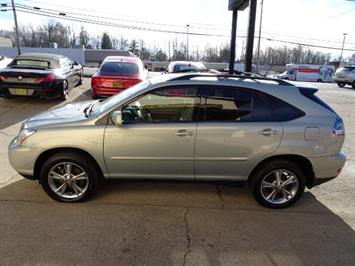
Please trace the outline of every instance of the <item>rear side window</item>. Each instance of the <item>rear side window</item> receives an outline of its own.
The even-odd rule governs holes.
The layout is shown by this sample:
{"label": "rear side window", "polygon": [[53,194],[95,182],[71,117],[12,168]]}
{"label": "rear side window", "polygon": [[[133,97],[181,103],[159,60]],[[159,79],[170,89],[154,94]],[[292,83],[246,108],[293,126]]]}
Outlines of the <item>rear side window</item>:
{"label": "rear side window", "polygon": [[100,73],[102,75],[115,76],[126,75],[130,76],[138,74],[139,70],[138,65],[133,63],[121,62],[106,62],[101,66]]}
{"label": "rear side window", "polygon": [[227,87],[205,87],[200,91],[201,103],[201,121],[208,121],[233,122],[271,122],[275,120],[268,104],[259,92],[245,88]]}
{"label": "rear side window", "polygon": [[267,100],[272,110],[276,120],[281,122],[284,121],[288,121],[296,119],[305,115],[305,113],[299,109],[289,104],[282,100],[268,94],[263,94]]}

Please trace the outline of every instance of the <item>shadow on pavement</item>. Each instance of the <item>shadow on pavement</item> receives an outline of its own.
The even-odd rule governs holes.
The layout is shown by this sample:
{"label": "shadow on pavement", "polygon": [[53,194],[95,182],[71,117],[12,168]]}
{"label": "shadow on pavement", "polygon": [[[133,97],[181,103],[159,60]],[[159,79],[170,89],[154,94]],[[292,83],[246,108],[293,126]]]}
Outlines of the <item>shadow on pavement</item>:
{"label": "shadow on pavement", "polygon": [[183,265],[186,259],[186,265],[353,265],[355,258],[355,233],[346,223],[315,198],[310,192],[306,192],[302,200],[294,206],[284,210],[272,210],[261,207],[254,201],[247,188],[224,183],[170,182],[160,181],[110,181],[105,183],[94,197],[86,203],[74,204],[59,203],[48,198],[37,182],[23,180],[0,189],[0,238],[4,240],[0,242],[0,255],[4,264],[65,264],[94,265],[98,264],[135,265]]}

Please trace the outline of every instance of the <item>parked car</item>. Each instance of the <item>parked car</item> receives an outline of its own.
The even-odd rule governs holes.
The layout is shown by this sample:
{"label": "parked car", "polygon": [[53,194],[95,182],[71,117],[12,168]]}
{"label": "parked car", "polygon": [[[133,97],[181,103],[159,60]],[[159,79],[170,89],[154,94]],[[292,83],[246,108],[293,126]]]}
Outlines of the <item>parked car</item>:
{"label": "parked car", "polygon": [[4,68],[14,59],[10,58],[4,56],[0,56],[0,69]]}
{"label": "parked car", "polygon": [[333,77],[333,80],[337,83],[339,87],[343,87],[348,84],[349,85],[351,85],[355,90],[355,66],[344,66],[346,67],[338,68]]}
{"label": "parked car", "polygon": [[62,55],[38,53],[24,53],[15,58],[8,66],[0,70],[0,96],[2,97],[9,98],[15,96],[37,96],[45,98],[59,97],[63,100],[67,100],[69,91],[74,87],[82,83],[82,66],[78,63]]}
{"label": "parked car", "polygon": [[148,78],[148,70],[144,68],[142,61],[137,57],[114,56],[110,56],[105,58],[97,72],[93,76],[91,80],[91,90],[92,98],[95,99],[102,97],[112,96]]}
{"label": "parked car", "polygon": [[167,73],[173,73],[192,72],[208,72],[208,70],[204,64],[200,62],[184,61],[173,61],[171,62],[170,62],[167,69]]}
{"label": "parked car", "polygon": [[251,76],[206,75],[196,74],[164,75],[140,83],[104,101],[94,101],[72,104],[31,117],[24,122],[18,135],[9,145],[9,161],[19,174],[30,179],[38,179],[46,192],[54,199],[67,202],[83,201],[93,194],[102,178],[121,178],[199,180],[235,180],[248,182],[256,200],[266,207],[279,208],[290,206],[300,198],[306,186],[310,188],[337,177],[345,164],[345,154],[341,151],[345,133],[342,119],[332,108],[315,95],[318,89],[304,85],[299,86],[285,81]]}

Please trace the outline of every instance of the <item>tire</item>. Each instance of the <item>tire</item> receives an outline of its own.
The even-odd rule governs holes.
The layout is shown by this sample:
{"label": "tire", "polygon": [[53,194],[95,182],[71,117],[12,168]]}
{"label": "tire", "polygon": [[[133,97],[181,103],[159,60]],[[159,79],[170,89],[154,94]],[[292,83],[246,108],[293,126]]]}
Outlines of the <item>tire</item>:
{"label": "tire", "polygon": [[[303,173],[298,165],[290,161],[284,160],[276,160],[267,163],[258,168],[251,177],[250,182],[250,187],[255,198],[262,206],[269,208],[277,209],[289,207],[299,200],[303,193],[305,188],[304,177]],[[279,174],[281,182],[276,181]],[[282,184],[287,180],[289,179],[288,184]]]}
{"label": "tire", "polygon": [[68,81],[66,80],[64,80],[62,86],[60,94],[60,99],[64,101],[66,101],[69,97],[69,90]]}
{"label": "tire", "polygon": [[343,87],[347,84],[339,82],[338,81],[337,85],[342,88]]}
{"label": "tire", "polygon": [[91,93],[91,94],[92,99],[96,100],[101,98],[98,96],[98,95]]}
{"label": "tire", "polygon": [[78,80],[77,86],[79,86],[83,84],[82,75],[79,76],[79,82]]}
{"label": "tire", "polygon": [[355,80],[354,80],[351,86],[352,86],[353,89],[355,89]]}
{"label": "tire", "polygon": [[323,81],[324,80],[318,79],[317,82],[322,83]]}
{"label": "tire", "polygon": [[[92,161],[92,159],[84,155],[80,155],[76,153],[68,152],[62,152],[64,153],[59,153],[51,157],[44,163],[40,173],[40,183],[47,194],[52,198],[58,201],[65,202],[81,202],[86,200],[94,193],[98,186],[101,178],[100,172]],[[71,165],[69,172],[71,173],[68,179],[68,165]]]}

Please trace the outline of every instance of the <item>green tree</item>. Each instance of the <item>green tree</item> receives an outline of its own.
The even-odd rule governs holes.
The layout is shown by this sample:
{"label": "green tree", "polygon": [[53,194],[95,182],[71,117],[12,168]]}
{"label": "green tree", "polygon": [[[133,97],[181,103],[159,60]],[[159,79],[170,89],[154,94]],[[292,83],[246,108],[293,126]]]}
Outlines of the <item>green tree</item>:
{"label": "green tree", "polygon": [[112,42],[110,37],[108,33],[104,32],[106,33],[103,33],[101,43],[101,49],[112,49]]}
{"label": "green tree", "polygon": [[140,56],[140,51],[139,46],[137,40],[133,39],[132,39],[129,46],[129,51],[136,55],[136,56]]}

